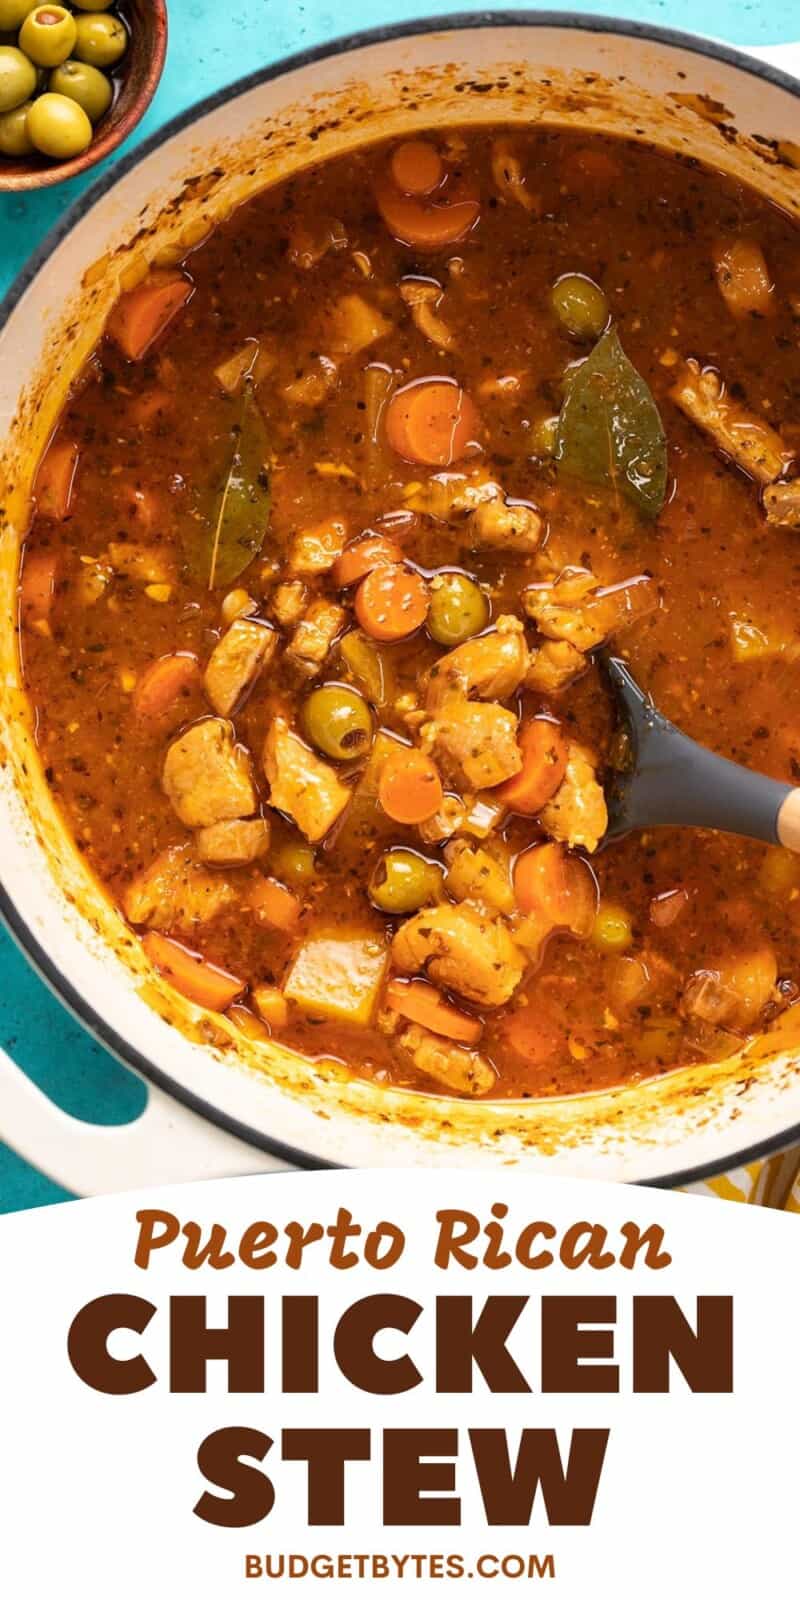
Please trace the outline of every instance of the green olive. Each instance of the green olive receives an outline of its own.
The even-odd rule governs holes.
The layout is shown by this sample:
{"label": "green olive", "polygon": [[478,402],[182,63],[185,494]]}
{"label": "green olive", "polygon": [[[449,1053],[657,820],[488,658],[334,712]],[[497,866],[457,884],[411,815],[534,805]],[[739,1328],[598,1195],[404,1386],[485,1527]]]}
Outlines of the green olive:
{"label": "green olive", "polygon": [[0,112],[11,110],[20,105],[35,93],[37,81],[36,69],[33,64],[22,51],[12,46],[0,46]]}
{"label": "green olive", "polygon": [[77,29],[75,18],[63,6],[56,4],[43,4],[31,11],[24,21],[19,36],[20,47],[35,65],[52,68],[69,58],[76,41]]}
{"label": "green olive", "polygon": [[73,52],[80,60],[100,68],[110,67],[120,59],[127,49],[128,39],[126,29],[120,20],[105,12],[98,12],[92,15],[78,16],[76,20],[77,41]]}
{"label": "green olive", "polygon": [[112,86],[105,74],[89,64],[70,59],[57,67],[50,75],[49,86],[51,91],[66,96],[82,107],[92,123],[96,123],[107,111],[112,101]]}
{"label": "green olive", "polygon": [[351,760],[365,753],[371,741],[373,730],[372,718],[368,707],[362,696],[353,689],[343,685],[330,684],[313,691],[305,702],[302,711],[302,720],[305,733],[314,745],[324,754],[339,760]]}
{"label": "green olive", "polygon": [[106,12],[108,5],[108,0],[79,0],[79,4],[76,4],[75,9],[80,12]]}
{"label": "green olive", "polygon": [[7,32],[17,32],[30,11],[34,9],[37,0],[0,0],[0,31]]}
{"label": "green olive", "polygon": [[272,851],[270,855],[270,869],[279,880],[290,887],[304,886],[313,880],[316,870],[315,856],[312,848],[302,840],[287,840]]}
{"label": "green olive", "polygon": [[553,311],[567,333],[577,339],[586,340],[599,337],[608,323],[609,311],[607,299],[601,288],[590,279],[582,274],[572,273],[558,279],[551,291],[551,303]]}
{"label": "green olive", "polygon": [[380,857],[371,874],[368,891],[371,901],[379,910],[391,914],[406,914],[416,911],[436,898],[442,883],[442,869],[409,849],[396,848],[388,851]]}
{"label": "green olive", "polygon": [[605,953],[621,953],[630,947],[633,941],[631,920],[625,909],[615,904],[605,903],[597,911],[591,935],[591,940],[595,947]]}
{"label": "green olive", "polygon": [[32,103],[27,119],[27,130],[34,147],[41,153],[56,159],[68,159],[79,155],[89,146],[92,136],[91,124],[84,110],[74,101],[62,95],[47,92]]}
{"label": "green olive", "polygon": [[32,102],[26,102],[19,106],[0,115],[0,154],[10,157],[23,157],[30,154],[34,148],[27,130],[27,113]]}
{"label": "green olive", "polygon": [[453,647],[481,632],[489,620],[489,603],[480,586],[472,579],[461,573],[446,573],[434,579],[431,586],[431,597],[427,628],[432,638],[439,644]]}
{"label": "green olive", "polygon": [[532,431],[533,453],[542,460],[550,459],[555,453],[556,449],[559,421],[559,415],[553,415],[540,418],[534,425]]}

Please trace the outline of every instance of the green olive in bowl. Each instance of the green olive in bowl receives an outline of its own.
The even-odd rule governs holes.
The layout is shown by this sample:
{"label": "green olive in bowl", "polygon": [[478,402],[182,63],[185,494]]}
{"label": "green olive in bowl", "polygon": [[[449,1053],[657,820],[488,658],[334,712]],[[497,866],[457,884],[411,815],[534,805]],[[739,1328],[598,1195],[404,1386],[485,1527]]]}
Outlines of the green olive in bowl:
{"label": "green olive in bowl", "polygon": [[74,101],[62,95],[47,92],[34,101],[29,110],[27,118],[27,130],[35,149],[41,153],[55,159],[62,160],[76,156],[88,148],[92,137],[92,126],[86,112]]}
{"label": "green olive in bowl", "polygon": [[17,32],[28,14],[34,8],[35,0],[0,0],[0,32]]}
{"label": "green olive in bowl", "polygon": [[76,19],[64,6],[44,4],[35,7],[26,18],[19,33],[19,46],[36,66],[47,68],[55,67],[69,57],[76,43],[77,33]]}
{"label": "green olive in bowl", "polygon": [[26,101],[21,105],[0,115],[0,155],[16,158],[23,157],[32,153],[34,149],[27,127],[27,115],[32,102]]}
{"label": "green olive in bowl", "polygon": [[12,110],[31,98],[35,92],[37,84],[37,75],[35,66],[22,51],[12,46],[0,46],[0,112]]}
{"label": "green olive in bowl", "polygon": [[110,107],[113,96],[112,85],[103,72],[87,63],[69,59],[60,65],[50,74],[49,87],[52,92],[65,96],[78,104],[84,111],[92,123],[96,123]]}
{"label": "green olive in bowl", "polygon": [[82,61],[99,68],[106,68],[115,65],[125,53],[128,43],[128,36],[122,21],[106,12],[80,15],[76,20],[77,37],[74,49],[75,56]]}

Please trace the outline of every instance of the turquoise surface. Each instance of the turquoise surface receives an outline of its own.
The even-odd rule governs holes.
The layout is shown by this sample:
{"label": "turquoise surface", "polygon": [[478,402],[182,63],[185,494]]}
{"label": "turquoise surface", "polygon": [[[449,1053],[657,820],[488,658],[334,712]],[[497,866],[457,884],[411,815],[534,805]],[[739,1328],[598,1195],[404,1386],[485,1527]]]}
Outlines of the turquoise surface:
{"label": "turquoise surface", "polygon": [[[226,6],[207,0],[170,0],[170,42],[165,72],[155,100],[131,143],[147,135],[176,113],[242,75],[283,56],[365,27],[469,9],[468,5],[440,0],[379,0],[368,7],[353,0],[305,0],[230,0]],[[136,1115],[144,1099],[144,1088],[74,1022],[35,975],[7,935],[0,930],[0,1043],[58,1103],[74,1114],[97,1122],[124,1122]],[[563,7],[589,14],[614,14],[691,31],[701,20],[704,32],[737,44],[765,45],[791,41],[800,35],[797,0],[773,0],[770,5],[739,0],[709,0],[700,12],[695,0],[642,0],[635,4],[609,1]],[[36,196],[0,197],[0,294],[4,292],[48,228],[88,182],[75,180]],[[64,1199],[64,1193],[0,1144],[0,1213]],[[506,0],[505,10],[526,9]]]}

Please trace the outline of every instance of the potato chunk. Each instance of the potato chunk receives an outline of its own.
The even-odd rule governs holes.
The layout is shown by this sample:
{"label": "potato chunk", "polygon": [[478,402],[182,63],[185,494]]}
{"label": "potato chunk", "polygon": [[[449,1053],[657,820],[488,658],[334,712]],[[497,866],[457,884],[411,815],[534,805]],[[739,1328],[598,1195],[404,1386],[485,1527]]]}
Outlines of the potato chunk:
{"label": "potato chunk", "polygon": [[777,977],[777,963],[772,947],[765,943],[750,950],[727,956],[691,975],[684,988],[682,1008],[689,1018],[715,1026],[745,1031],[754,1026],[774,994]]}
{"label": "potato chunk", "polygon": [[312,1016],[365,1026],[370,1024],[376,1007],[388,960],[388,952],[382,941],[370,933],[358,932],[348,933],[338,930],[313,934],[304,943],[293,960],[283,989],[284,997]]}
{"label": "potato chunk", "polygon": [[242,617],[232,623],[213,650],[204,674],[204,685],[210,704],[220,716],[228,717],[236,710],[274,656],[279,637],[272,628],[258,622]]}
{"label": "potato chunk", "polygon": [[189,828],[204,828],[216,823],[252,815],[258,805],[249,754],[236,740],[233,725],[215,716],[194,724],[169,747],[164,764],[162,780],[164,789],[181,821]]}

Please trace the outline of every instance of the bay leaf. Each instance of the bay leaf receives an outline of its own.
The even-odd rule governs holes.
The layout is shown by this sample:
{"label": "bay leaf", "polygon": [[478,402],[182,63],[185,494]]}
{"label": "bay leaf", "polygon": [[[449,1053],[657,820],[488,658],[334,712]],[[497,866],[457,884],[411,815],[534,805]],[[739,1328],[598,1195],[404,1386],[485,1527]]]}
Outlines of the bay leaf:
{"label": "bay leaf", "polygon": [[238,420],[232,430],[231,448],[221,475],[211,492],[212,504],[210,512],[195,511],[188,537],[187,555],[192,572],[211,589],[225,587],[234,581],[260,552],[269,524],[270,490],[266,428],[254,396],[252,383],[244,382]]}
{"label": "bay leaf", "polygon": [[663,506],[667,483],[667,445],[660,415],[649,387],[625,353],[614,327],[602,336],[585,362],[579,366],[569,381],[559,420],[555,453],[559,473],[592,484],[609,486],[625,496],[644,517],[655,518]]}

